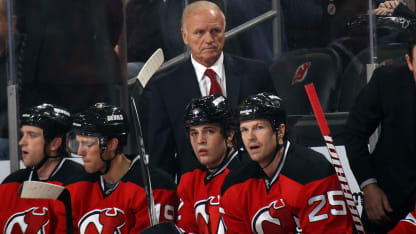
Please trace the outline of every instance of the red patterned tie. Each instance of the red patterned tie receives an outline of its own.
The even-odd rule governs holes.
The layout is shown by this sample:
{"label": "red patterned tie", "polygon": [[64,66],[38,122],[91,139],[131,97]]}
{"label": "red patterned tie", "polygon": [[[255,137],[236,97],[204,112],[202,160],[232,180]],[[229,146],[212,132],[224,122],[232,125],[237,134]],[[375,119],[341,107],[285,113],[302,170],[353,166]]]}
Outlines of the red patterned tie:
{"label": "red patterned tie", "polygon": [[221,94],[222,96],[222,91],[220,86],[216,78],[216,76],[215,72],[211,69],[207,69],[205,72],[205,75],[209,77],[211,81],[211,85],[209,95],[217,94]]}

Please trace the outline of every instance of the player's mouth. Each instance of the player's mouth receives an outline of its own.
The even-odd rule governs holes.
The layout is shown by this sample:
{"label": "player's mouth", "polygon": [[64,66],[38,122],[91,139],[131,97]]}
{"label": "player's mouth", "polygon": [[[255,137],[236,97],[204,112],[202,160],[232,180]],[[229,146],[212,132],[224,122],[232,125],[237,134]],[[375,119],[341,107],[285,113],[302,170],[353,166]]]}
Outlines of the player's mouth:
{"label": "player's mouth", "polygon": [[91,161],[86,160],[85,161],[83,157],[83,163],[85,164],[87,164]]}
{"label": "player's mouth", "polygon": [[250,152],[256,151],[260,149],[260,146],[258,145],[253,145],[249,146],[249,148]]}
{"label": "player's mouth", "polygon": [[206,149],[201,149],[198,151],[198,155],[200,156],[204,156],[208,155],[208,150]]}
{"label": "player's mouth", "polygon": [[22,157],[26,157],[29,153],[28,151],[24,150],[22,150]]}

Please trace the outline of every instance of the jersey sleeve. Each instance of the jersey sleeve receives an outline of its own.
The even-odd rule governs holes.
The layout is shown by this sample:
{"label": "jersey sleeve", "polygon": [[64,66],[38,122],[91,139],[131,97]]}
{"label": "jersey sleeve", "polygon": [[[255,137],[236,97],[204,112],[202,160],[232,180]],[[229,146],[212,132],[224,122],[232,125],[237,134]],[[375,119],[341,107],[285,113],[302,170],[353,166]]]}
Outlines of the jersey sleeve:
{"label": "jersey sleeve", "polygon": [[[78,189],[83,187],[78,185],[80,184],[75,183],[68,185],[64,187],[69,191],[71,199],[72,213],[72,219],[73,233],[75,234],[80,233],[78,226],[78,222],[80,218],[81,214],[81,203],[82,203],[84,199],[81,199],[90,192],[83,189]],[[62,206],[56,209],[56,211],[59,216],[61,216],[65,217],[65,208],[66,207]],[[59,229],[61,230],[57,230],[57,233],[66,233],[65,229]],[[82,182],[79,183],[82,184]]]}
{"label": "jersey sleeve", "polygon": [[176,190],[164,189],[153,189],[153,194],[155,203],[156,213],[157,213],[159,217],[159,222],[169,221],[174,222],[176,218],[177,212],[176,208],[178,207],[178,199],[177,195]]}
{"label": "jersey sleeve", "polygon": [[415,210],[409,213],[408,214],[408,215],[397,224],[395,228],[390,231],[389,230],[389,234],[395,234],[412,233],[416,233],[416,208],[415,206]]}
{"label": "jersey sleeve", "polygon": [[311,182],[303,186],[302,190],[298,194],[297,199],[299,212],[298,213],[300,225],[304,233],[352,233],[353,227],[353,223],[351,214],[347,206],[339,181],[335,174],[334,174],[322,179]]}
{"label": "jersey sleeve", "polygon": [[[57,226],[54,228],[56,233],[67,233],[67,227],[66,223],[67,219],[66,220],[66,215],[71,215],[71,220],[73,220],[72,217],[72,213],[69,213],[69,214],[65,212],[65,207],[63,203],[59,201],[56,201],[52,200],[49,202],[54,203],[51,207],[51,214],[57,222]],[[73,230],[72,234],[73,233],[75,234],[79,233],[78,229],[74,228],[74,224],[72,223],[71,223]]]}
{"label": "jersey sleeve", "polygon": [[[154,203],[156,212],[155,214],[158,218],[160,223],[164,221],[174,221],[175,217],[175,207],[177,207],[177,200],[176,191],[160,189],[154,189],[153,192]],[[151,223],[149,214],[148,210],[148,206],[146,193],[144,189],[136,190],[137,195],[135,196],[136,198],[131,206],[133,212],[135,217],[135,222],[133,227],[129,229],[129,233],[138,233],[149,227]]]}
{"label": "jersey sleeve", "polygon": [[[137,198],[134,203],[136,203],[132,206],[132,210],[134,213],[135,218],[135,222],[134,227],[129,230],[129,233],[138,233],[145,229],[149,227],[151,223],[149,214],[147,206],[147,199],[144,191],[145,190],[137,191],[137,193],[140,193],[135,197]],[[145,209],[143,208],[146,207]]]}
{"label": "jersey sleeve", "polygon": [[196,221],[191,190],[187,189],[187,184],[184,180],[185,177],[183,176],[178,186],[177,191],[180,202],[178,208],[178,214],[176,222],[178,227],[183,231],[187,233],[197,233],[198,231],[198,227]]}

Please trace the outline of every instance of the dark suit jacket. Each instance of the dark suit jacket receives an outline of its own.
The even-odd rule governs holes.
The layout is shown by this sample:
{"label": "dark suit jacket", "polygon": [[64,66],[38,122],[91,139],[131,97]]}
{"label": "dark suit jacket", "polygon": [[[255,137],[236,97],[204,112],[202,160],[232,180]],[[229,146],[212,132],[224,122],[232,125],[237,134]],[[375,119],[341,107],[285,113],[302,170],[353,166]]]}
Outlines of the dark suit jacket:
{"label": "dark suit jacket", "polygon": [[[376,178],[380,187],[384,190],[394,211],[402,210],[407,200],[411,204],[410,208],[414,208],[414,201],[409,201],[409,196],[416,191],[416,112],[416,87],[413,75],[405,64],[392,66],[384,67],[375,70],[373,77],[369,83],[360,93],[349,115],[346,126],[346,148],[349,161],[353,172],[359,184],[370,178]],[[381,133],[374,152],[370,155],[367,145],[369,137],[380,123],[381,125]]]}
{"label": "dark suit jacket", "polygon": [[[153,78],[145,90],[149,94],[147,117],[144,124],[147,134],[146,145],[150,155],[150,164],[156,167],[162,168],[172,175],[176,174],[180,175],[186,172],[194,169],[200,165],[194,155],[188,139],[185,133],[183,121],[185,108],[192,98],[201,97],[200,90],[193,66],[190,59],[170,72],[159,77]],[[265,91],[274,91],[270,74],[265,64],[257,61],[224,54],[224,64],[226,76],[226,81],[227,95],[232,106],[237,106],[246,96]],[[175,159],[175,152],[177,155]]]}
{"label": "dark suit jacket", "polygon": [[122,28],[122,4],[120,0],[79,0],[60,2],[52,0],[27,1],[21,0],[18,5],[22,12],[18,19],[18,29],[23,34],[22,47],[17,61],[18,75],[22,88],[20,100],[23,109],[46,102],[66,107],[72,112],[79,112],[98,102],[108,102],[115,105],[120,105],[120,98],[124,90],[125,80],[121,73],[120,61],[113,49],[117,42]]}

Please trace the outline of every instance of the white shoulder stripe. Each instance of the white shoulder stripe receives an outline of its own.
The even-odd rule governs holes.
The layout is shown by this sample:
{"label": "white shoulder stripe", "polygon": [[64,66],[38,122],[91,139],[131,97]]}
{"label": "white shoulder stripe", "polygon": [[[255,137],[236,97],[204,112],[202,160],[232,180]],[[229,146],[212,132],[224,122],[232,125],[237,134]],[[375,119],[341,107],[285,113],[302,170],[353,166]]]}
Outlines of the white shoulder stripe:
{"label": "white shoulder stripe", "polygon": [[403,221],[408,222],[410,223],[415,226],[416,226],[416,218],[411,214],[413,213],[408,213],[408,214],[405,218],[405,219],[400,220]]}

